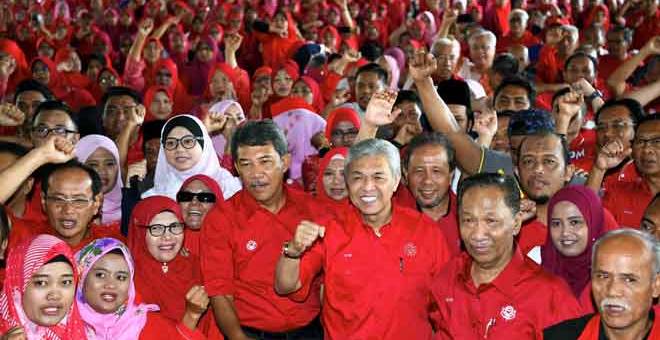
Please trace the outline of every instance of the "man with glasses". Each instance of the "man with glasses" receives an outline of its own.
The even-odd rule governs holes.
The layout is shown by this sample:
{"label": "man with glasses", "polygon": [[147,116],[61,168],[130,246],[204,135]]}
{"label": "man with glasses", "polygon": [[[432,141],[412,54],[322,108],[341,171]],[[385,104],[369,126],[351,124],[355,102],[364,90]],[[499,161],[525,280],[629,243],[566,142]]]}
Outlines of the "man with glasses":
{"label": "man with glasses", "polygon": [[602,79],[608,79],[611,74],[624,62],[630,57],[628,50],[633,38],[633,32],[631,29],[624,26],[617,25],[610,29],[606,36],[608,54],[599,57],[599,65],[598,69],[599,75]]}
{"label": "man with glasses", "polygon": [[140,161],[145,158],[141,147],[143,143],[139,133],[140,124],[134,118],[138,116],[144,117],[145,108],[142,104],[142,99],[140,95],[132,89],[125,87],[110,87],[103,97],[101,104],[103,127],[107,136],[116,141],[121,153],[122,147],[121,140],[128,141],[127,145],[127,164],[132,164]]}
{"label": "man with glasses", "polygon": [[[627,182],[617,181],[605,191],[603,198],[603,206],[609,209],[621,226],[635,228],[639,227],[646,207],[660,190],[660,115],[651,115],[641,120],[637,127],[632,145],[632,157],[636,168],[640,175],[639,179]],[[615,167],[631,153],[630,148],[625,148],[619,140],[614,140],[600,149],[591,176],[602,178],[602,173],[608,169]]]}
{"label": "man with glasses", "polygon": [[[22,81],[18,85],[14,97],[14,103],[5,103],[0,105],[0,134],[13,141],[21,143],[29,140],[30,130],[31,125],[34,115],[39,104],[47,100],[51,100],[55,99],[51,91],[45,86],[34,80],[31,79]],[[11,113],[19,113],[15,116]],[[19,119],[22,118],[22,123]]]}
{"label": "man with glasses", "polygon": [[75,145],[78,141],[80,137],[77,124],[72,110],[67,105],[60,101],[45,101],[38,106],[36,110],[30,131],[30,139],[34,147],[39,147],[45,143],[49,136],[53,135],[65,138],[71,143]]}

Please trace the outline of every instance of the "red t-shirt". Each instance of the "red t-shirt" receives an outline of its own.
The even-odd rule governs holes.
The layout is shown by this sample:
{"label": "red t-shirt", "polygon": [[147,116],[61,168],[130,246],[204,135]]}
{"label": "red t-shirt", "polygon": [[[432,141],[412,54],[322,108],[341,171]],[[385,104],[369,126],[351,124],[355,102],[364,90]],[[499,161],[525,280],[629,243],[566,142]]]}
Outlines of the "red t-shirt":
{"label": "red t-shirt", "polygon": [[529,31],[525,31],[523,35],[520,39],[516,39],[509,34],[502,37],[498,38],[496,51],[499,53],[507,52],[508,48],[514,45],[522,45],[528,47],[541,44],[541,41]]}
{"label": "red t-shirt", "polygon": [[300,281],[303,288],[294,294],[304,296],[319,272],[324,272],[324,305],[322,311],[326,339],[431,339],[432,328],[429,317],[431,279],[449,259],[448,247],[440,229],[434,227],[431,221],[422,213],[393,204],[391,222],[380,229],[381,237],[377,236],[371,227],[364,224],[359,212],[355,207],[347,206],[335,219],[322,224],[327,228],[324,237],[302,256],[300,264]]}
{"label": "red t-shirt", "polygon": [[433,316],[437,324],[436,339],[541,339],[544,328],[565,320],[581,315],[581,308],[566,283],[561,279],[548,273],[517,249],[506,268],[490,283],[475,287],[471,274],[472,258],[466,253],[451,261],[433,281],[433,295],[439,311]]}
{"label": "red t-shirt", "polygon": [[596,156],[596,134],[595,130],[589,129],[582,129],[575,139],[570,143],[569,147],[571,163],[572,163],[579,168],[588,171],[590,171]]}
{"label": "red t-shirt", "polygon": [[653,198],[653,194],[648,184],[644,178],[641,177],[634,181],[622,181],[612,182],[607,189],[602,197],[603,201],[603,206],[610,210],[616,220],[622,227],[639,228],[644,212],[646,208]]}
{"label": "red t-shirt", "polygon": [[273,214],[260,206],[250,194],[244,190],[235,195],[221,207],[217,206],[206,215],[201,237],[205,241],[201,245],[201,265],[206,290],[209,296],[232,295],[236,312],[241,324],[269,332],[281,332],[298,328],[307,325],[318,315],[320,308],[320,295],[318,289],[302,302],[295,302],[287,297],[279,296],[274,289],[275,267],[281,253],[283,243],[292,239],[298,224],[303,220],[314,220],[321,211],[309,195],[295,190],[285,189],[286,203],[277,214]]}

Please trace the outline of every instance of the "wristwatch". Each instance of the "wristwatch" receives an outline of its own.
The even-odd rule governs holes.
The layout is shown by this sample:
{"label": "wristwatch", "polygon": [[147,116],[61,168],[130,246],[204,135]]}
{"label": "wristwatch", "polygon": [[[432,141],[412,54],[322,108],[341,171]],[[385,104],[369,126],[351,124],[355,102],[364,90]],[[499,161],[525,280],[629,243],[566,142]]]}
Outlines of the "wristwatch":
{"label": "wristwatch", "polygon": [[591,95],[585,96],[585,101],[589,102],[590,104],[594,99],[599,98],[603,98],[603,97],[602,93],[598,90],[593,90],[595,91],[590,94]]}
{"label": "wristwatch", "polygon": [[282,248],[282,255],[287,258],[294,259],[299,259],[302,255],[302,253],[298,254],[295,256],[294,256],[290,254],[291,246],[291,241],[285,241]]}

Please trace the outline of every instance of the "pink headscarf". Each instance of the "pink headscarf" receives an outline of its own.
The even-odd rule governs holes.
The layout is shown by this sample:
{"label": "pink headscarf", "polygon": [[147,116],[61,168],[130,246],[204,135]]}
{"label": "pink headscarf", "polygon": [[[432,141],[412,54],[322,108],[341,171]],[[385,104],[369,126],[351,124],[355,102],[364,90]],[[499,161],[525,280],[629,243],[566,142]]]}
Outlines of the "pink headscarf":
{"label": "pink headscarf", "polygon": [[426,28],[424,34],[424,39],[429,46],[433,43],[433,39],[437,32],[437,26],[435,18],[433,14],[429,11],[424,11],[417,16],[417,19],[422,20],[422,17],[426,17],[429,21],[429,22],[426,26]]}
{"label": "pink headscarf", "polygon": [[306,156],[314,155],[318,153],[316,149],[311,143],[311,139],[316,133],[325,131],[326,121],[319,115],[306,109],[293,109],[279,114],[272,119],[285,132],[287,140],[288,150],[291,156],[291,165],[289,171],[289,178],[296,180],[302,176],[302,164]]}
{"label": "pink headscarf", "polygon": [[[239,120],[239,124],[245,121],[246,119],[244,111],[240,104],[238,102],[231,100],[225,100],[218,102],[209,108],[209,113],[219,113],[224,115],[225,111],[232,105],[236,105],[240,111]],[[226,140],[223,134],[218,134],[211,137],[216,153],[220,156],[224,156],[224,152],[226,144]]]}
{"label": "pink headscarf", "polygon": [[393,57],[389,55],[385,54],[383,56],[389,67],[391,77],[389,87],[393,90],[397,90],[398,88],[399,81],[400,77],[400,71],[397,60]]}
{"label": "pink headscarf", "polygon": [[[76,255],[78,267],[81,271],[81,280],[76,292],[76,298],[80,311],[81,317],[89,329],[88,333],[92,333],[91,339],[102,339],[127,340],[138,339],[147,321],[147,313],[160,310],[158,306],[153,304],[135,304],[136,292],[134,280],[135,272],[134,262],[129,250],[122,242],[112,238],[102,238],[93,241],[80,250]],[[128,265],[130,278],[128,297],[124,305],[114,313],[104,314],[95,311],[86,301],[83,291],[84,283],[90,270],[99,259],[113,250],[119,250]]]}
{"label": "pink headscarf", "polygon": [[112,154],[116,161],[118,169],[117,178],[114,186],[110,192],[104,195],[101,220],[103,224],[109,224],[117,222],[121,220],[121,213],[122,191],[123,183],[121,174],[119,154],[117,147],[113,141],[106,136],[93,134],[81,138],[76,145],[74,152],[79,161],[84,163],[90,156],[94,152],[100,148],[105,149]]}

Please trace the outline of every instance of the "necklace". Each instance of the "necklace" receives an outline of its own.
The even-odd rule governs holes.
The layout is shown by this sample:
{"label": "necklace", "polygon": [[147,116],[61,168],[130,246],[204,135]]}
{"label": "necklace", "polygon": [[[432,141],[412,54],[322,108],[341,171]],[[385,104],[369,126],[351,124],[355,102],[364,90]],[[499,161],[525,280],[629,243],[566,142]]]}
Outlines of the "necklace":
{"label": "necklace", "polygon": [[161,268],[162,268],[163,273],[167,273],[169,269],[167,263],[163,263]]}

